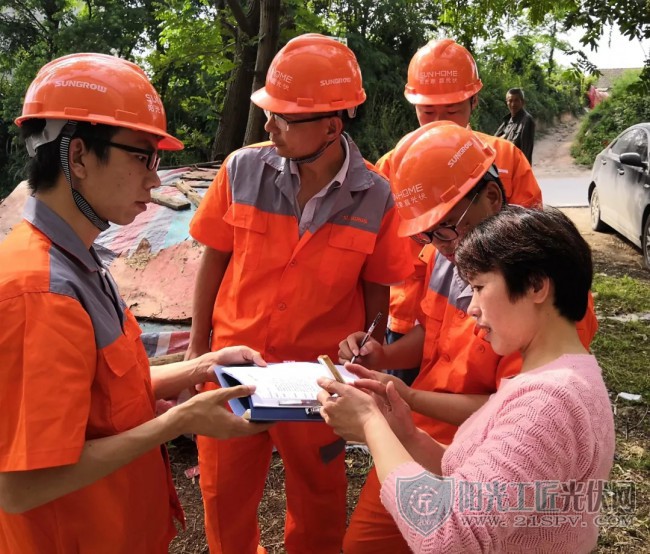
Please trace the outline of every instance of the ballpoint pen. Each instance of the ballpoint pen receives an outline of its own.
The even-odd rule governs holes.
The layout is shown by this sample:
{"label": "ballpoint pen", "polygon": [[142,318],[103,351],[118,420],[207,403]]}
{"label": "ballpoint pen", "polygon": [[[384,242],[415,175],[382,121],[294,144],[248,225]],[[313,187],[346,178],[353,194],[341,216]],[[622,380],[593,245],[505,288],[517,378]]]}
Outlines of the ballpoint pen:
{"label": "ballpoint pen", "polygon": [[[370,338],[380,320],[382,316],[382,312],[378,312],[377,316],[375,318],[368,329],[359,346],[359,353],[361,348],[365,345]],[[351,363],[355,363],[355,361],[359,354],[358,355],[354,355],[350,361]]]}

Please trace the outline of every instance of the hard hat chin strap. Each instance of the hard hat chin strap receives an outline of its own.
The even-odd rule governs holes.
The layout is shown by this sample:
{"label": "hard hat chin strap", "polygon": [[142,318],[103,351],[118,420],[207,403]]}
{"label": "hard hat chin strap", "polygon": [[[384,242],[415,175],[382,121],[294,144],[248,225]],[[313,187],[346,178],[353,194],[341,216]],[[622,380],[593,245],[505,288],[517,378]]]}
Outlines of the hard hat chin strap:
{"label": "hard hat chin strap", "polygon": [[105,231],[109,226],[109,222],[101,219],[83,196],[74,187],[72,183],[71,174],[69,166],[69,153],[70,143],[76,129],[77,121],[68,121],[63,130],[60,145],[60,159],[63,172],[70,186],[73,199],[77,207],[81,212],[95,227],[101,231]]}
{"label": "hard hat chin strap", "polygon": [[321,157],[325,152],[336,140],[336,138],[328,142],[314,153],[310,155],[297,158],[288,158],[292,161],[298,164],[302,164],[311,163],[315,161]]}
{"label": "hard hat chin strap", "polygon": [[[296,158],[288,158],[295,163],[300,164],[312,163],[322,156],[325,152],[337,139],[332,139],[334,140],[328,142],[314,153],[307,156]],[[357,111],[357,106],[346,110],[349,119],[355,118]],[[343,110],[339,110],[336,115],[337,117],[341,118],[343,114]]]}

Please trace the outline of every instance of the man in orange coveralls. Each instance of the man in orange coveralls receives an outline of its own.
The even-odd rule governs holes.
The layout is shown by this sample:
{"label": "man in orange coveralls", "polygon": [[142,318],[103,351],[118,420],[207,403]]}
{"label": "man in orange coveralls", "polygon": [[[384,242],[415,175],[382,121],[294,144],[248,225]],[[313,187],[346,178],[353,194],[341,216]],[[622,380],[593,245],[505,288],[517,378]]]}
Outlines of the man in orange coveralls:
{"label": "man in orange coveralls", "polygon": [[[406,99],[414,105],[420,125],[443,120],[451,121],[463,127],[469,127],[471,114],[478,105],[478,94],[482,87],[475,61],[466,49],[450,39],[431,40],[413,56],[408,69],[408,80],[405,90]],[[508,203],[531,207],[542,204],[542,195],[529,163],[521,151],[508,141],[481,133],[476,132],[482,141],[490,145],[496,152],[495,162]],[[421,257],[422,246],[412,241],[411,248],[416,271],[404,283],[391,287],[390,316],[388,324],[387,339],[389,343],[399,339],[415,325],[417,307],[424,291],[423,282],[426,266]],[[389,151],[377,162],[376,167],[390,179],[393,151]],[[410,385],[417,375],[419,368],[391,371]]]}
{"label": "man in orange coveralls", "polygon": [[[305,34],[290,41],[273,59],[264,87],[252,94],[252,101],[266,112],[271,141],[240,149],[226,159],[197,212],[190,227],[191,235],[206,246],[196,282],[190,347],[193,355],[243,341],[260,351],[267,361],[314,361],[320,353],[336,358],[340,338],[359,328],[367,328],[378,312],[387,313],[390,284],[402,281],[412,270],[405,239],[397,238],[398,217],[388,182],[367,163],[343,130],[345,121],[365,99],[359,66],[351,50],[335,40],[316,34]],[[212,553],[245,554],[257,552],[259,537],[257,513],[274,444],[285,466],[287,505],[285,544],[289,554],[339,553],[346,522],[346,479],[342,444],[325,423],[284,423],[259,436],[222,443],[200,438],[198,445],[207,534]],[[327,445],[338,447],[335,455],[327,455]],[[382,337],[386,324],[376,331]]]}
{"label": "man in orange coveralls", "polygon": [[[489,343],[475,333],[475,321],[466,313],[473,293],[470,286],[459,276],[454,263],[454,253],[462,236],[486,218],[501,210],[505,197],[499,173],[494,164],[497,152],[478,135],[447,120],[424,125],[401,140],[393,154],[394,173],[391,185],[401,218],[399,234],[430,246],[427,250],[426,290],[417,315],[419,323],[400,340],[385,346],[372,339],[359,351],[358,345],[364,333],[354,333],[341,343],[340,359],[347,360],[360,353],[359,363],[374,370],[421,366],[421,370],[411,388],[395,377],[377,371],[371,376],[382,381],[392,380],[401,395],[411,407],[415,424],[443,444],[450,444],[458,426],[494,392],[502,378],[514,375],[521,370],[521,356],[517,354],[501,357],[495,354]],[[344,541],[344,553],[392,554],[410,551],[397,526],[380,501],[380,484],[373,468],[367,478]],[[589,309],[584,319],[576,325],[583,343],[587,348],[596,331],[597,325],[590,297]]]}
{"label": "man in orange coveralls", "polygon": [[165,112],[157,94],[140,67],[116,57],[99,54],[75,54],[54,60],[41,69],[26,93],[22,115],[17,119],[31,157],[28,182],[33,194],[25,205],[24,218],[0,246],[0,407],[0,552],[8,554],[99,554],[166,553],[176,530],[174,519],[183,522],[183,514],[172,483],[164,443],[185,432],[224,438],[247,435],[266,429],[237,418],[222,405],[229,399],[250,394],[248,386],[200,395],[155,418],[155,401],[214,377],[211,364],[263,362],[257,352],[240,346],[185,362],[150,369],[140,337],[141,331],[92,245],[109,221],[125,226],[144,210],[160,180],[156,172],[160,150],[179,150],[184,145],[166,132]]}

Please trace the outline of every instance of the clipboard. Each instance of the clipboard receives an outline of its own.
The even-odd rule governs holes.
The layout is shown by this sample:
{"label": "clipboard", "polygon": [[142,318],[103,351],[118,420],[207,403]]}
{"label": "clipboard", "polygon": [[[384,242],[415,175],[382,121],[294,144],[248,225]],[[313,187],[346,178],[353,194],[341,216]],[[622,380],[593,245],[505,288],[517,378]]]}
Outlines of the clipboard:
{"label": "clipboard", "polygon": [[[323,422],[320,412],[320,405],[316,400],[316,395],[320,389],[316,383],[317,376],[332,377],[330,370],[323,362],[316,363],[304,362],[294,362],[285,364],[272,364],[267,367],[241,366],[234,367],[224,366],[213,366],[219,384],[223,387],[231,387],[241,385],[256,385],[258,391],[250,396],[230,400],[229,405],[234,414],[256,422],[292,421],[303,422]],[[288,378],[298,373],[305,371],[305,378],[310,380],[309,392],[301,396],[299,390],[294,398],[281,399],[264,397],[260,397],[257,393],[266,386],[272,386],[274,381],[269,376],[271,367],[274,371],[274,375],[281,375],[285,369]],[[342,366],[335,367],[343,382],[352,382],[358,378],[346,371]],[[278,373],[278,369],[283,370]]]}

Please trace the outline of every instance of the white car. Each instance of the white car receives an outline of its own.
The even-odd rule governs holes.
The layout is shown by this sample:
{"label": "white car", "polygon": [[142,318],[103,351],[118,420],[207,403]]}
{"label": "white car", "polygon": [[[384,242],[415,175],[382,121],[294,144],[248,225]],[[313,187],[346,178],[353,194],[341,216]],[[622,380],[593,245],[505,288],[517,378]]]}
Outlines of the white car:
{"label": "white car", "polygon": [[641,123],[626,129],[596,157],[592,171],[591,181],[588,191],[592,230],[603,231],[610,227],[642,249],[645,266],[650,269],[650,193],[649,154],[650,123]]}

